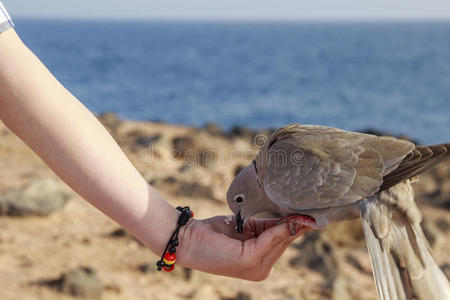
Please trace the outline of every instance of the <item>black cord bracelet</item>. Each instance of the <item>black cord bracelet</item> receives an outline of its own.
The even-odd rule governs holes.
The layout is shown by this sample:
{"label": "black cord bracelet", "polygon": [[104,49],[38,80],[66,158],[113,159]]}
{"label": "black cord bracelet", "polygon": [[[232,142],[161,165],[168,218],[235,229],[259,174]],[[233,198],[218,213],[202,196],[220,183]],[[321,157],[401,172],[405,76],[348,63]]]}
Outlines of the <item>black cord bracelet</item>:
{"label": "black cord bracelet", "polygon": [[169,240],[163,253],[160,260],[156,263],[158,271],[162,271],[160,270],[163,269],[168,272],[171,272],[174,268],[176,260],[176,248],[179,244],[178,236],[180,228],[188,223],[189,219],[193,217],[193,213],[188,206],[184,207],[178,206],[176,209],[180,211],[181,213],[178,220],[176,229]]}

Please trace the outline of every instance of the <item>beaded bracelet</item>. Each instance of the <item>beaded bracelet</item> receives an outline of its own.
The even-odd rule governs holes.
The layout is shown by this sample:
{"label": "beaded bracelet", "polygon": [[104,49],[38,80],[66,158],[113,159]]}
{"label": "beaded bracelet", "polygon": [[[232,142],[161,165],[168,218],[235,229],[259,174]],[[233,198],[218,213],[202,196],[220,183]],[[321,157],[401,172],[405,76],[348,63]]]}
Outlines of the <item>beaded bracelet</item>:
{"label": "beaded bracelet", "polygon": [[179,244],[178,236],[180,228],[188,223],[189,219],[193,217],[193,213],[188,206],[184,207],[177,206],[179,207],[175,208],[181,212],[180,216],[178,220],[177,227],[171,237],[162,255],[160,260],[156,263],[158,271],[162,271],[160,270],[163,269],[167,272],[171,272],[175,266],[176,258],[175,251],[176,253],[176,248]]}

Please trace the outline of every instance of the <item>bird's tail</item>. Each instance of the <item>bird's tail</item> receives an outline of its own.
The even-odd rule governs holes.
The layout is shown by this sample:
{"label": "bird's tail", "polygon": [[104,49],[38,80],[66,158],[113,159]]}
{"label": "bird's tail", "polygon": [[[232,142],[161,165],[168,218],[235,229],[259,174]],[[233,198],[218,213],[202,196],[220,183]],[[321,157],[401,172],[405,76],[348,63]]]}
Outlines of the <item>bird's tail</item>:
{"label": "bird's tail", "polygon": [[385,300],[422,299],[433,299],[446,300],[450,299],[450,283],[433,259],[428,242],[420,226],[421,220],[421,215],[414,201],[414,194],[410,182],[408,181],[396,185],[369,198],[363,199],[361,213],[363,228],[371,260],[374,277],[379,298]]}

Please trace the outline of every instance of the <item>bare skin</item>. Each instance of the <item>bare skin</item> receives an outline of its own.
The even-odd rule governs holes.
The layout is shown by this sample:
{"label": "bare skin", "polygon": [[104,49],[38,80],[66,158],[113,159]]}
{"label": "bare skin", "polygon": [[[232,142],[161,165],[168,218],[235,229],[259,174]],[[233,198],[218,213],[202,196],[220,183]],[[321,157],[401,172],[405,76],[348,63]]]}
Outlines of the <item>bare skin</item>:
{"label": "bare skin", "polygon": [[[0,119],[47,163],[49,167],[82,197],[125,228],[145,244],[155,254],[160,255],[175,228],[179,212],[167,202],[147,183],[130,162],[117,144],[95,117],[84,105],[62,86],[40,61],[22,42],[14,30],[10,29],[0,34]],[[224,222],[224,215],[204,220],[191,220],[180,232],[180,245],[177,250],[177,264],[194,268],[206,272],[256,281],[265,279],[276,261],[293,240],[307,231],[306,227],[300,228],[297,234],[292,237],[286,225],[277,225],[277,220],[249,220],[242,236],[234,230],[234,224],[228,225]]]}

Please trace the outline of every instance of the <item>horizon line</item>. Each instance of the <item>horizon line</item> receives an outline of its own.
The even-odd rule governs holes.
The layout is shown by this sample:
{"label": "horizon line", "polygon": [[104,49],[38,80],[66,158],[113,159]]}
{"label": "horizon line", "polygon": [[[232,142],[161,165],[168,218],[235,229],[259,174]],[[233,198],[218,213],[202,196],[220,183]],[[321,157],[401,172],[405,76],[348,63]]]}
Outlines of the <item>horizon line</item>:
{"label": "horizon line", "polygon": [[117,17],[105,17],[101,16],[91,17],[67,16],[48,16],[38,15],[34,16],[28,15],[17,15],[13,18],[19,20],[46,20],[69,21],[102,21],[125,22],[156,22],[191,23],[397,23],[420,22],[432,23],[446,22],[450,22],[450,17],[440,18],[434,18],[404,17],[394,18],[390,17],[370,18],[296,18],[216,18],[190,17],[186,18],[164,17],[145,17],[139,18]]}

